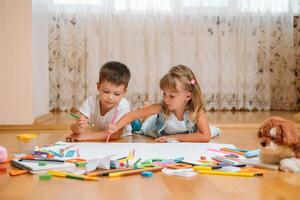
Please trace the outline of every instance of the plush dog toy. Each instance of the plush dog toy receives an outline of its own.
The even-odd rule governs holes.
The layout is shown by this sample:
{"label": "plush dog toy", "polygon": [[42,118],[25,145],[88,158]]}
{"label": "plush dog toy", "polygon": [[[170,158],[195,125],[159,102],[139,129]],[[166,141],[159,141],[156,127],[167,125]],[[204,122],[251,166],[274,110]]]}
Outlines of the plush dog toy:
{"label": "plush dog toy", "polygon": [[260,160],[262,163],[275,164],[280,164],[280,169],[287,171],[300,172],[300,134],[297,130],[295,123],[287,120],[281,117],[273,116],[264,121],[258,131],[258,136],[261,148],[260,155]]}

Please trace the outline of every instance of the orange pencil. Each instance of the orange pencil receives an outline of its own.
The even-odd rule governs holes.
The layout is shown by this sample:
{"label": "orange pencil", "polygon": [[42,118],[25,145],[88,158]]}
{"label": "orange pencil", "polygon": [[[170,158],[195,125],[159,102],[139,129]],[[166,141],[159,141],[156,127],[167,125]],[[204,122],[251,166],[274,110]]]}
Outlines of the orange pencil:
{"label": "orange pencil", "polygon": [[231,153],[240,155],[244,156],[244,153],[242,152],[236,151],[226,148],[221,148],[221,150]]}
{"label": "orange pencil", "polygon": [[87,176],[108,176],[110,172],[111,173],[125,171],[133,170],[133,168],[131,167],[127,167],[129,168],[120,168],[114,169],[104,170],[91,172],[87,173]]}

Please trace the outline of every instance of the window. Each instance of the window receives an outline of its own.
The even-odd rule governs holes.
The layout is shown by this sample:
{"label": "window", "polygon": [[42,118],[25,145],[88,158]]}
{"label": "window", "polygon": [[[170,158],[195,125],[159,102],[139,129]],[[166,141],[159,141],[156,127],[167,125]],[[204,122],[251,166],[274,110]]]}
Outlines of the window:
{"label": "window", "polygon": [[299,13],[300,9],[300,5],[299,0],[241,0],[237,1],[225,0],[112,0],[108,1],[98,0],[53,0],[54,4],[61,5],[69,5],[78,6],[87,5],[104,6],[104,4],[111,6],[115,11],[120,11],[128,10],[142,12],[140,11],[152,10],[164,12],[173,12],[179,9],[186,10],[191,9],[189,10],[203,9],[207,10],[226,9],[238,11],[243,12],[276,12],[274,13],[283,12],[290,12]]}

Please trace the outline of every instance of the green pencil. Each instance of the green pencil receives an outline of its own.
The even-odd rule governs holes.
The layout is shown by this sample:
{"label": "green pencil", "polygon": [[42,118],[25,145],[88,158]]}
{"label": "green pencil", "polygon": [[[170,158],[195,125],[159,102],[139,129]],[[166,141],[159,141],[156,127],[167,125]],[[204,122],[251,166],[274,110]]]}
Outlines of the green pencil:
{"label": "green pencil", "polygon": [[138,164],[141,160],[141,158],[139,158],[136,162],[135,161],[133,165],[135,170],[136,169],[138,168]]}
{"label": "green pencil", "polygon": [[[77,114],[73,113],[69,113],[69,116],[75,119],[80,119],[80,116]],[[93,125],[89,120],[88,123],[90,126],[94,126]]]}

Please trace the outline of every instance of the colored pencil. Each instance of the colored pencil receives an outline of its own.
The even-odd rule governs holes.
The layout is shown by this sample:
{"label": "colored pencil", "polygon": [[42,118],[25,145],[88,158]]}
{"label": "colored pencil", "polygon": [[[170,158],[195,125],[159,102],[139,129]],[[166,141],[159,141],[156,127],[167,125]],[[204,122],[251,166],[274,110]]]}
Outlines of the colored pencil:
{"label": "colored pencil", "polygon": [[45,162],[60,163],[64,163],[64,160],[53,159],[41,158],[23,158],[19,159],[19,161],[34,162]]}
{"label": "colored pencil", "polygon": [[77,144],[73,144],[68,146],[67,146],[60,149],[59,148],[59,152],[62,157],[64,156],[64,151],[65,151],[75,146]]}
{"label": "colored pencil", "polygon": [[138,164],[141,160],[141,158],[138,159],[138,160],[134,162],[134,165],[133,163],[134,168],[138,168]]}
{"label": "colored pencil", "polygon": [[[69,116],[75,119],[80,119],[80,116],[76,115],[78,114],[73,113],[69,113]],[[94,126],[93,125],[89,120],[88,123],[90,126]]]}
{"label": "colored pencil", "polygon": [[226,172],[222,171],[208,170],[194,170],[198,173],[201,174],[218,175],[236,176],[251,177],[258,176],[262,176],[264,175],[260,173],[246,172]]}
{"label": "colored pencil", "polygon": [[[210,148],[207,149],[210,151],[218,152],[221,153],[228,154],[230,153],[228,151],[221,150]],[[239,154],[235,152],[236,153],[230,152],[232,154],[239,156],[241,155]]]}
{"label": "colored pencil", "polygon": [[244,153],[242,152],[237,151],[226,148],[221,148],[222,151],[225,151],[229,153],[236,154],[243,156],[244,156]]}
{"label": "colored pencil", "polygon": [[125,157],[118,158],[117,160],[120,161],[127,159],[126,155]]}
{"label": "colored pencil", "polygon": [[151,167],[153,168],[148,167],[150,168],[137,169],[121,172],[119,172],[109,173],[109,177],[117,177],[131,175],[138,174],[145,171],[161,171],[162,169],[162,167]]}
{"label": "colored pencil", "polygon": [[249,150],[237,148],[225,148],[231,150],[245,153],[249,151]]}
{"label": "colored pencil", "polygon": [[50,174],[54,176],[68,178],[83,180],[99,181],[98,180],[98,178],[94,177],[87,176],[83,175],[79,175],[68,173],[62,172],[60,171],[50,170],[49,169],[48,174]]}
{"label": "colored pencil", "polygon": [[80,157],[80,152],[79,148],[76,149],[77,157]]}
{"label": "colored pencil", "polygon": [[116,172],[129,171],[135,169],[131,167],[127,167],[125,168],[112,169],[106,170],[96,171],[88,173],[87,172],[87,176],[108,176],[110,172],[111,173]]}
{"label": "colored pencil", "polygon": [[190,165],[195,166],[199,165],[199,164],[188,162],[182,160],[177,163],[187,164]]}
{"label": "colored pencil", "polygon": [[[116,105],[116,108],[115,108],[111,123],[113,125],[114,125],[118,112],[117,107],[118,109],[118,105]],[[112,134],[108,134],[106,141],[107,144]]]}

